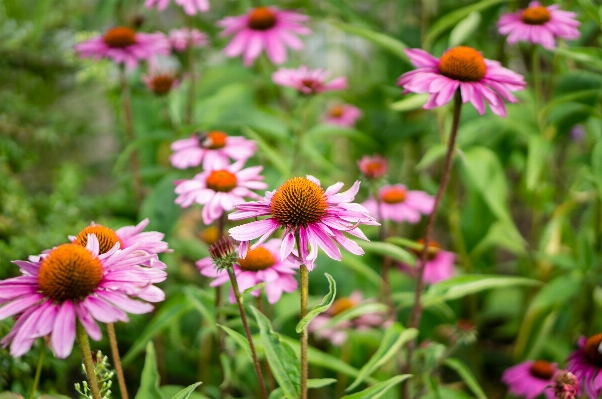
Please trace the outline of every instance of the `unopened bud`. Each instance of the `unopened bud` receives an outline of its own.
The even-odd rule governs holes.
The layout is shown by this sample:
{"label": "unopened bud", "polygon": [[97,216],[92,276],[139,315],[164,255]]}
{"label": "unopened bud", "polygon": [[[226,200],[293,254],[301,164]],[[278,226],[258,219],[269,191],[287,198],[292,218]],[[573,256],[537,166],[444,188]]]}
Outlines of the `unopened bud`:
{"label": "unopened bud", "polygon": [[231,267],[237,262],[238,258],[238,251],[236,250],[235,241],[230,237],[221,237],[216,243],[212,244],[209,248],[209,252],[214,264],[216,268],[221,270],[227,268]]}

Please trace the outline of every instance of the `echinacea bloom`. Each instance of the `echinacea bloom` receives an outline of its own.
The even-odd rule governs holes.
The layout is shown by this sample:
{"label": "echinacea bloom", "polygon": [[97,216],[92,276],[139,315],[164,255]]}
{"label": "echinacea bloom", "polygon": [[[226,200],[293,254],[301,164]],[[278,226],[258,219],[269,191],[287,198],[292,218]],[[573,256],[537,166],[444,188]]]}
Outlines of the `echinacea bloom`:
{"label": "echinacea bloom", "polygon": [[83,325],[88,335],[95,340],[100,340],[102,335],[96,322],[109,323],[128,320],[126,313],[141,314],[151,312],[153,305],[133,299],[129,296],[141,297],[140,292],[153,286],[155,292],[161,292],[162,297],[155,296],[155,302],[165,299],[163,292],[152,284],[165,280],[167,274],[159,269],[141,266],[154,256],[134,246],[122,250],[117,243],[109,252],[101,254],[99,242],[94,234],[89,234],[86,247],[75,244],[65,244],[54,248],[49,253],[29,257],[29,261],[13,261],[21,268],[22,276],[0,281],[0,319],[18,315],[18,319],[11,331],[1,342],[5,347],[11,343],[11,356],[19,357],[28,351],[36,338],[49,335],[55,355],[60,358],[66,358],[71,352],[74,343],[77,320]]}
{"label": "echinacea bloom", "polygon": [[109,58],[118,63],[123,63],[130,69],[135,68],[140,60],[148,60],[158,55],[169,55],[171,46],[168,39],[164,34],[159,32],[150,34],[137,32],[129,27],[116,27],[107,31],[104,35],[87,40],[78,44],[74,47],[77,53],[82,57],[93,57],[94,59]]}
{"label": "echinacea bloom", "polygon": [[579,339],[578,344],[579,348],[570,354],[567,360],[567,370],[575,375],[579,380],[586,393],[590,399],[598,399],[602,390],[602,353],[600,349],[602,342],[602,332],[587,338],[583,336]]}
{"label": "echinacea bloom", "polygon": [[[269,303],[274,304],[281,298],[283,292],[294,292],[298,286],[295,276],[298,266],[286,260],[279,260],[279,249],[282,242],[278,239],[271,239],[254,249],[249,251],[244,259],[238,259],[233,268],[239,288],[241,292],[260,283],[266,283],[264,287]],[[214,279],[209,286],[213,287],[218,286],[230,281],[228,275],[225,271],[216,269],[211,258],[200,259],[196,264],[201,274]],[[229,296],[231,304],[235,302],[234,293],[232,289]],[[260,288],[251,292],[251,296],[260,296]]]}
{"label": "echinacea bloom", "polygon": [[[205,12],[209,10],[210,6],[208,0],[174,0],[175,3],[183,8],[186,14],[190,15],[194,15],[200,12]],[[148,8],[152,8],[156,6],[159,11],[163,11],[168,5],[170,0],[146,0],[144,5]]]}
{"label": "echinacea bloom", "polygon": [[336,125],[344,127],[350,127],[354,126],[356,122],[363,115],[360,109],[352,105],[348,104],[343,104],[341,105],[335,105],[329,108],[324,117],[324,122],[328,124]]}
{"label": "echinacea bloom", "polygon": [[149,70],[148,74],[143,75],[141,78],[149,90],[158,96],[166,96],[171,90],[179,85],[179,81],[177,77],[177,73],[173,70],[165,69],[167,70],[162,70],[152,67]]}
{"label": "echinacea bloom", "polygon": [[[353,254],[362,255],[364,252],[356,242],[346,237],[343,231],[367,241],[366,237],[358,227],[360,224],[379,225],[363,206],[352,202],[359,189],[360,184],[359,180],[347,191],[339,193],[344,184],[339,182],[323,190],[318,179],[309,175],[305,177],[295,177],[288,180],[276,190],[269,192],[260,201],[244,203],[236,206],[236,211],[228,216],[230,220],[240,220],[265,216],[270,218],[255,221],[229,229],[229,235],[240,242],[240,257],[245,258],[250,240],[259,239],[250,249],[255,249],[280,227],[285,229],[280,250],[281,261],[290,256],[289,260],[298,263],[303,263],[312,271],[319,247],[332,259],[341,261],[341,254],[337,244]],[[295,234],[299,235],[299,248],[295,251]]]}
{"label": "echinacea bloom", "polygon": [[242,54],[245,66],[250,66],[265,48],[267,55],[274,64],[284,63],[287,59],[286,46],[298,51],[303,48],[303,42],[295,35],[307,35],[311,33],[310,29],[302,25],[309,17],[290,10],[281,10],[275,7],[259,7],[251,9],[245,16],[227,17],[216,24],[224,29],[220,36],[236,35],[223,51],[229,57],[235,57]]}
{"label": "echinacea bloom", "polygon": [[190,44],[194,47],[204,47],[208,45],[209,41],[207,35],[197,29],[190,29],[185,27],[178,29],[173,29],[169,31],[168,35],[171,45],[175,51],[181,52],[187,49]]}
{"label": "echinacea bloom", "polygon": [[304,95],[312,95],[327,91],[343,90],[347,88],[347,81],[345,77],[338,77],[326,83],[328,76],[328,72],[321,69],[310,69],[305,66],[301,66],[296,69],[281,68],[272,74],[272,78],[275,83],[282,86],[292,87]]}
{"label": "echinacea bloom", "polygon": [[230,159],[237,161],[241,160],[245,160],[253,156],[257,148],[255,142],[240,136],[230,136],[223,132],[219,131],[210,131],[206,133],[196,133],[186,139],[178,140],[171,144],[171,148],[174,152],[170,157],[170,161],[173,166],[180,169],[184,169],[190,167],[196,167],[202,163],[202,168],[206,170],[224,168],[230,164]]}
{"label": "echinacea bloom", "polygon": [[262,197],[250,190],[262,190],[268,187],[260,173],[264,167],[258,166],[242,169],[245,161],[238,161],[222,169],[212,169],[200,173],[190,180],[183,180],[176,182],[175,192],[179,195],[174,202],[183,207],[188,207],[195,202],[204,205],[202,213],[203,222],[208,225],[219,218],[225,212],[229,212],[237,205],[245,202],[244,197],[255,199]]}
{"label": "echinacea bloom", "polygon": [[543,393],[549,399],[554,399],[555,395],[551,385],[554,383],[554,378],[558,370],[556,364],[541,360],[535,361],[529,360],[518,364],[505,370],[502,376],[502,381],[508,385],[509,392],[517,396],[523,397],[526,399],[533,399]]}
{"label": "echinacea bloom", "polygon": [[416,223],[420,220],[421,214],[429,215],[432,211],[434,206],[434,197],[422,191],[414,190],[408,190],[405,185],[399,184],[382,186],[378,192],[379,202],[377,202],[372,196],[362,204],[370,213],[375,216],[378,221],[385,220],[390,220],[400,223],[406,221],[410,223]]}
{"label": "echinacea bloom", "polygon": [[464,46],[458,46],[448,50],[438,59],[421,49],[406,49],[405,52],[414,66],[418,69],[405,73],[399,79],[396,85],[404,87],[404,93],[412,92],[417,93],[430,93],[429,99],[423,108],[430,109],[444,105],[451,100],[459,88],[463,104],[470,101],[481,115],[485,112],[485,102],[489,103],[492,110],[496,115],[506,116],[505,100],[513,103],[518,101],[510,91],[524,90],[525,84],[523,76],[501,66],[499,62],[483,58],[480,52],[472,48]]}
{"label": "echinacea bloom", "polygon": [[[429,243],[427,256],[423,274],[423,280],[425,283],[432,284],[449,279],[455,274],[454,264],[455,256],[454,252],[444,251],[436,241],[430,240]],[[421,259],[422,251],[413,251],[416,253],[417,257],[416,270],[421,266]],[[424,239],[418,239],[417,243],[424,245]]]}
{"label": "echinacea bloom", "polygon": [[497,24],[499,33],[504,35],[508,34],[507,43],[515,43],[519,41],[525,41],[535,44],[541,44],[545,49],[552,50],[556,45],[556,38],[568,39],[569,40],[579,38],[580,34],[578,28],[580,22],[576,20],[576,13],[560,10],[557,4],[546,7],[542,5],[537,1],[532,1],[526,9],[519,10],[514,13],[503,14]]}
{"label": "echinacea bloom", "polygon": [[[387,171],[388,167],[388,162],[386,158],[376,154],[372,156],[364,155],[358,162],[358,166],[362,175],[371,180],[379,179],[385,175]],[[377,214],[375,212],[373,214]]]}

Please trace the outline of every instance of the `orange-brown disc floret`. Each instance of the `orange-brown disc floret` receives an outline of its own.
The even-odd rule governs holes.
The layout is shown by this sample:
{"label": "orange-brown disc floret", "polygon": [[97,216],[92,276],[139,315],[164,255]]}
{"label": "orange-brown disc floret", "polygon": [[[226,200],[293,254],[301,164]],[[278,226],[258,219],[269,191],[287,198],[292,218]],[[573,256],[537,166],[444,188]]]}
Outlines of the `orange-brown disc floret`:
{"label": "orange-brown disc floret", "polygon": [[273,11],[266,7],[257,7],[250,12],[248,25],[251,29],[263,31],[267,30],[273,27],[276,23],[276,16]]}
{"label": "orange-brown disc floret", "polygon": [[326,214],[327,206],[326,197],[321,187],[317,184],[306,178],[300,177],[290,179],[277,189],[272,198],[270,205],[270,209],[274,219],[282,225],[295,228],[319,221]]}
{"label": "orange-brown disc floret", "polygon": [[93,225],[87,227],[80,231],[73,242],[73,244],[77,244],[86,247],[88,240],[88,234],[94,234],[99,242],[99,255],[110,251],[114,247],[116,243],[120,243],[120,248],[123,248],[123,243],[117,235],[115,231],[107,227],[100,225]]}
{"label": "orange-brown disc floret", "polygon": [[[440,249],[441,248],[440,244],[436,241],[432,240],[429,240],[429,243],[427,251],[427,260],[433,260]],[[417,256],[421,257],[422,253],[422,247],[420,250],[416,250],[412,249],[411,251],[417,255]],[[423,246],[425,241],[422,238],[415,241],[422,246]]]}
{"label": "orange-brown disc floret", "polygon": [[247,271],[256,271],[265,270],[269,268],[275,264],[276,260],[270,251],[263,247],[260,246],[247,252],[247,256],[243,259],[238,259],[238,264],[241,269]]}
{"label": "orange-brown disc floret", "polygon": [[535,377],[544,380],[550,380],[553,376],[556,370],[555,366],[551,363],[543,360],[534,361],[529,370],[530,374]]}
{"label": "orange-brown disc floret", "polygon": [[600,346],[602,342],[602,333],[591,336],[587,341],[583,349],[586,359],[592,364],[598,366],[602,366],[602,353],[600,353]]}
{"label": "orange-brown disc floret", "polygon": [[160,96],[164,95],[169,93],[172,87],[175,80],[173,76],[166,74],[162,74],[153,77],[151,83],[152,91],[156,94]]}
{"label": "orange-brown disc floret", "polygon": [[405,188],[399,187],[391,187],[382,191],[380,195],[382,201],[389,204],[394,204],[403,202],[405,200],[407,192]]}
{"label": "orange-brown disc floret", "polygon": [[551,20],[551,14],[545,6],[536,6],[534,7],[530,7],[524,10],[521,14],[521,18],[522,22],[532,25],[543,25]]}
{"label": "orange-brown disc floret", "polygon": [[329,115],[334,118],[340,118],[343,114],[343,107],[339,105],[335,106],[333,106],[329,111]]}
{"label": "orange-brown disc floret", "polygon": [[115,48],[123,48],[127,47],[136,43],[136,32],[132,29],[128,27],[117,27],[113,28],[106,32],[103,38],[104,42],[109,46]]}
{"label": "orange-brown disc floret", "polygon": [[440,73],[446,77],[464,82],[475,82],[479,81],[485,76],[487,69],[483,56],[476,50],[470,47],[463,46],[459,46],[451,49],[444,53],[440,59],[438,67]]}
{"label": "orange-brown disc floret", "polygon": [[346,297],[344,297],[335,301],[329,311],[329,313],[333,316],[337,316],[337,315],[342,313],[355,307],[355,303],[350,299]]}
{"label": "orange-brown disc floret", "polygon": [[54,249],[41,263],[38,276],[38,284],[41,292],[56,302],[62,302],[66,300],[73,300],[81,298],[89,294],[95,289],[101,281],[103,276],[103,269],[100,260],[92,255],[87,249],[79,245],[69,244],[64,244]]}
{"label": "orange-brown disc floret", "polygon": [[228,135],[222,132],[218,131],[211,131],[206,134],[201,136],[199,140],[202,148],[214,150],[219,149],[225,147]]}
{"label": "orange-brown disc floret", "polygon": [[217,192],[229,192],[235,188],[237,184],[237,180],[236,175],[226,170],[219,170],[215,171],[212,171],[206,179],[206,186],[211,189]]}

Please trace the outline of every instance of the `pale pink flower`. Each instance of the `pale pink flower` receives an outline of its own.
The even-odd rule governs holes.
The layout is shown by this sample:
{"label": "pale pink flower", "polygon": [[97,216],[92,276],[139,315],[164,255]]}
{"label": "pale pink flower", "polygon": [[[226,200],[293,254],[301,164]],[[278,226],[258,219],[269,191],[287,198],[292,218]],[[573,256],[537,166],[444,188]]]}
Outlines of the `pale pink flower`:
{"label": "pale pink flower", "polygon": [[[282,241],[278,239],[271,239],[254,249],[249,251],[244,259],[239,259],[233,267],[239,288],[241,292],[260,283],[267,283],[264,287],[267,295],[268,302],[274,305],[281,297],[283,292],[294,292],[298,286],[295,276],[298,266],[286,260],[279,260],[279,249]],[[211,282],[210,287],[218,286],[230,281],[228,273],[223,270],[218,270],[214,265],[212,258],[208,257],[197,261],[196,264],[201,274],[216,279]],[[231,288],[229,298],[231,303],[235,303],[235,296]],[[259,296],[261,291],[258,289],[251,292],[252,296]]]}
{"label": "pale pink flower", "polygon": [[249,159],[255,152],[257,147],[254,141],[238,136],[229,136],[225,133],[220,131],[210,131],[206,133],[198,133],[194,134],[189,138],[176,141],[172,143],[171,148],[174,152],[170,157],[170,161],[174,167],[181,169],[199,166],[202,162],[202,168],[206,170],[210,169],[223,168],[230,164],[230,159],[237,161]]}
{"label": "pale pink flower", "polygon": [[499,33],[504,35],[508,34],[507,43],[515,43],[519,41],[525,41],[535,44],[541,44],[545,49],[552,50],[556,45],[556,38],[568,39],[569,40],[579,38],[580,34],[578,28],[580,22],[576,20],[576,13],[559,10],[560,6],[556,4],[546,7],[542,5],[537,1],[532,1],[526,9],[521,9],[514,13],[503,14],[497,24]]}
{"label": "pale pink flower", "polygon": [[[210,9],[209,0],[174,0],[175,3],[183,8],[186,14],[190,15],[194,15],[200,12],[206,12]],[[170,0],[146,0],[144,5],[148,8],[152,8],[156,6],[159,11],[163,11],[168,5]]]}
{"label": "pale pink flower", "polygon": [[237,205],[245,202],[244,197],[255,199],[262,198],[250,190],[258,190],[268,188],[260,173],[264,167],[258,166],[242,169],[245,161],[238,161],[222,169],[215,169],[207,170],[196,175],[193,179],[177,181],[175,191],[179,195],[174,202],[183,207],[188,207],[194,203],[204,205],[202,213],[203,222],[208,225],[219,218],[225,212],[229,212]]}
{"label": "pale pink flower", "polygon": [[336,125],[344,127],[350,127],[354,126],[358,119],[361,119],[362,113],[360,109],[352,105],[348,104],[344,104],[342,105],[335,105],[329,108],[324,117],[324,123]]}
{"label": "pale pink flower", "polygon": [[197,29],[190,29],[185,27],[178,29],[173,29],[169,31],[168,36],[172,46],[175,51],[181,52],[187,49],[190,44],[194,47],[204,47],[209,44],[209,40],[206,34],[202,32]]}
{"label": "pale pink flower", "polygon": [[575,375],[579,380],[586,393],[590,399],[598,399],[602,390],[602,332],[587,338],[583,336],[579,339],[578,344],[579,348],[570,354],[567,360],[567,370]]}
{"label": "pale pink flower", "polygon": [[502,376],[502,381],[508,385],[508,389],[511,394],[529,399],[533,399],[544,393],[547,399],[554,399],[555,395],[551,385],[554,383],[554,378],[558,371],[556,364],[541,360],[535,361],[529,360],[518,364],[505,370]]}
{"label": "pale pink flower", "polygon": [[[99,242],[94,234],[89,234],[85,247],[74,244],[65,244],[52,249],[49,253],[29,257],[29,261],[14,261],[21,269],[22,276],[0,281],[0,319],[18,315],[18,319],[11,331],[1,342],[5,347],[11,344],[11,355],[15,357],[21,356],[29,350],[36,338],[49,335],[55,355],[60,358],[66,358],[71,352],[74,343],[77,319],[83,325],[88,335],[95,340],[100,340],[102,335],[95,320],[105,323],[128,321],[127,313],[139,314],[151,312],[153,306],[145,302],[133,300],[132,296],[156,302],[164,299],[164,293],[152,284],[165,280],[167,274],[159,269],[139,266],[149,261],[155,256],[134,246],[122,250],[117,243],[109,252],[101,254]],[[151,286],[155,295],[151,298],[143,298],[143,294]]]}
{"label": "pale pink flower", "polygon": [[388,162],[386,158],[376,154],[372,156],[364,155],[358,162],[358,166],[362,175],[371,180],[375,179],[379,179],[385,175],[387,171],[388,167]]}
{"label": "pale pink flower", "polygon": [[400,223],[405,221],[411,223],[417,223],[420,219],[422,214],[427,215],[432,212],[434,205],[434,197],[422,191],[412,190],[407,190],[406,186],[401,184],[382,186],[378,193],[380,206],[372,196],[367,200],[363,204],[370,213],[378,220],[391,220]]}
{"label": "pale pink flower", "polygon": [[281,68],[272,74],[272,78],[275,83],[280,85],[294,88],[304,95],[311,95],[327,91],[342,90],[347,89],[347,81],[345,77],[338,77],[327,83],[328,72],[321,69],[310,69],[305,66],[301,66],[296,69]]}
{"label": "pale pink flower", "polygon": [[148,60],[153,58],[158,55],[169,55],[171,46],[166,36],[162,33],[158,32],[149,34],[137,32],[128,27],[117,27],[109,30],[103,35],[88,40],[75,45],[75,51],[82,57],[93,57],[94,59],[109,58],[118,63],[123,63],[130,69],[135,68],[140,60]]}
{"label": "pale pink flower", "polygon": [[298,51],[303,48],[303,42],[295,35],[307,35],[311,33],[310,29],[302,25],[309,17],[293,11],[279,9],[275,7],[258,7],[251,10],[245,15],[225,18],[217,23],[223,30],[220,36],[236,35],[223,51],[229,57],[235,57],[242,54],[245,66],[250,66],[264,49],[271,61],[275,64],[280,64],[287,61],[286,46]]}
{"label": "pale pink flower", "polygon": [[[241,204],[236,206],[236,211],[228,216],[230,220],[240,220],[265,216],[270,218],[255,221],[229,229],[229,233],[232,238],[241,242],[240,257],[244,258],[251,240],[258,238],[260,239],[250,247],[254,249],[262,243],[281,226],[285,229],[279,256],[283,260],[290,256],[289,260],[296,263],[303,263],[311,270],[317,257],[319,246],[332,259],[341,261],[341,253],[336,243],[355,255],[362,255],[364,252],[356,242],[346,237],[343,231],[367,241],[368,240],[358,227],[360,224],[379,225],[363,206],[352,202],[359,189],[360,184],[358,180],[347,192],[339,193],[344,184],[339,182],[331,186],[325,191],[321,188],[319,180],[308,174],[307,178],[297,177],[288,180],[276,190],[269,192],[260,201]],[[299,232],[300,248],[295,249],[295,232]]]}
{"label": "pale pink flower", "polygon": [[463,103],[470,101],[481,115],[485,112],[485,102],[489,103],[492,110],[496,115],[506,116],[504,101],[517,102],[511,91],[524,90],[525,84],[523,76],[501,66],[499,62],[483,58],[480,52],[470,47],[460,46],[447,50],[439,60],[422,49],[406,49],[405,52],[414,66],[418,69],[405,73],[399,79],[396,85],[404,87],[404,92],[427,93],[432,94],[423,108],[430,109],[444,105],[452,99],[458,89],[461,93]]}
{"label": "pale pink flower", "polygon": [[151,66],[147,74],[141,76],[141,78],[148,89],[158,96],[165,96],[173,89],[179,86],[179,82],[176,71],[171,69],[162,69],[152,66]]}

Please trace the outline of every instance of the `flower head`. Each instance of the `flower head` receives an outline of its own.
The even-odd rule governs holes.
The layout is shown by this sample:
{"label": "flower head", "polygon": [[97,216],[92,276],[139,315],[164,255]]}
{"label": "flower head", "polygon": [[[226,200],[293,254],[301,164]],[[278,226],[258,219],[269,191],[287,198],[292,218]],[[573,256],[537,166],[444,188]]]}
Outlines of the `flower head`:
{"label": "flower head", "polygon": [[[344,183],[336,183],[324,191],[317,179],[312,176],[296,177],[288,180],[276,190],[269,192],[259,201],[237,205],[234,213],[229,215],[229,220],[240,220],[252,217],[269,216],[268,218],[229,229],[230,235],[235,239],[242,242],[240,248],[241,258],[245,257],[250,239],[260,238],[250,249],[256,248],[280,227],[285,229],[279,257],[283,260],[290,256],[291,261],[304,264],[311,270],[317,255],[318,246],[330,257],[336,260],[341,260],[341,254],[336,244],[337,243],[353,254],[360,255],[365,252],[354,241],[346,237],[343,232],[348,233],[364,240],[368,240],[357,226],[361,224],[379,225],[360,204],[351,203],[359,189],[360,182],[358,180],[347,192],[339,193]],[[298,232],[301,247],[294,251],[295,236]]]}
{"label": "flower head", "polygon": [[305,66],[301,66],[296,69],[281,68],[272,74],[273,81],[277,84],[294,88],[304,95],[312,95],[326,91],[343,90],[347,88],[347,81],[345,77],[338,77],[327,83],[328,72],[321,69],[310,69]]}
{"label": "flower head", "polygon": [[510,393],[530,399],[534,399],[543,392],[548,399],[554,399],[554,392],[551,388],[555,376],[557,372],[556,364],[541,360],[535,361],[529,360],[516,365],[505,370],[502,376],[502,381],[508,385]]}
{"label": "flower head", "polygon": [[104,35],[87,40],[76,45],[75,49],[81,57],[93,57],[94,59],[109,58],[118,63],[123,63],[129,68],[135,68],[140,60],[148,60],[158,55],[169,55],[171,46],[168,39],[164,34],[159,32],[150,34],[137,32],[133,29],[123,26],[110,29]]}
{"label": "flower head", "polygon": [[388,166],[388,162],[386,158],[376,154],[371,156],[364,155],[358,163],[358,166],[362,175],[371,180],[379,179],[385,175],[387,171]]}
{"label": "flower head", "polygon": [[197,166],[201,164],[204,170],[224,168],[230,164],[230,158],[237,161],[249,159],[256,150],[255,142],[239,136],[230,136],[223,132],[219,131],[210,131],[206,133],[198,133],[194,134],[189,138],[176,141],[172,143],[171,148],[174,152],[170,157],[170,161],[174,167],[181,169]]}
{"label": "flower head", "polygon": [[144,82],[148,89],[158,96],[163,96],[169,93],[171,90],[179,85],[176,72],[173,70],[160,70],[156,68],[151,67],[148,74],[142,76],[142,81]]}
{"label": "flower head", "polygon": [[367,200],[363,204],[370,213],[376,216],[377,220],[391,220],[400,223],[406,221],[410,223],[416,223],[420,220],[421,214],[429,215],[432,211],[434,206],[434,198],[425,192],[413,190],[407,190],[406,186],[401,184],[383,186],[378,192],[380,207],[376,200],[372,196]]}
{"label": "flower head", "polygon": [[185,27],[178,29],[173,29],[169,31],[168,36],[171,43],[172,48],[176,51],[181,52],[187,49],[190,44],[194,47],[204,47],[208,45],[209,41],[207,35],[197,29],[190,29]]}
{"label": "flower head", "polygon": [[[183,8],[186,14],[190,15],[194,15],[200,12],[205,12],[209,10],[209,0],[174,0],[175,3]],[[156,6],[158,10],[163,11],[168,5],[170,0],[146,0],[144,5],[148,8],[152,8]]]}
{"label": "flower head", "polygon": [[553,388],[555,395],[555,399],[576,399],[579,393],[579,382],[576,376],[570,372],[564,370],[557,372],[554,382]]}
{"label": "flower head", "polygon": [[577,39],[580,35],[578,28],[580,22],[576,20],[576,13],[559,10],[559,5],[556,4],[546,7],[542,5],[537,1],[532,1],[528,8],[512,13],[503,14],[497,24],[499,33],[502,34],[509,34],[508,39],[508,43],[515,43],[519,41],[526,41],[535,44],[540,44],[545,48],[549,50],[553,49],[556,45],[556,38],[569,39]]}
{"label": "flower head", "polygon": [[396,85],[404,87],[404,92],[427,93],[432,94],[423,108],[430,109],[444,105],[452,99],[459,88],[464,103],[470,101],[481,115],[485,112],[485,102],[489,103],[492,110],[495,114],[502,116],[506,115],[504,100],[511,102],[518,102],[511,92],[524,89],[525,85],[523,76],[501,66],[499,62],[486,59],[475,49],[463,46],[448,49],[439,60],[421,49],[406,49],[405,51],[413,65],[419,69],[405,73],[399,79]]}
{"label": "flower head", "polygon": [[598,398],[602,390],[602,333],[587,338],[582,336],[578,341],[579,348],[570,354],[567,360],[567,371],[571,372],[578,378],[586,393],[591,398]]}
{"label": "flower head", "polygon": [[222,271],[223,269],[231,267],[237,262],[238,258],[237,247],[236,249],[235,241],[230,237],[221,237],[218,241],[209,246],[210,258],[204,258],[203,261],[205,261],[203,265],[207,264],[206,260],[209,259],[218,271]]}
{"label": "flower head", "polygon": [[[451,252],[443,250],[436,241],[430,240],[428,248],[427,258],[423,273],[423,280],[427,283],[432,284],[449,279],[455,274],[454,265],[455,254]],[[422,251],[414,251],[417,256],[417,268],[421,266]],[[424,239],[418,239],[417,243],[424,245]]]}
{"label": "flower head", "polygon": [[360,109],[352,105],[348,104],[344,104],[342,105],[335,105],[329,108],[323,118],[325,123],[345,127],[350,127],[354,126],[356,122],[363,115]]}

